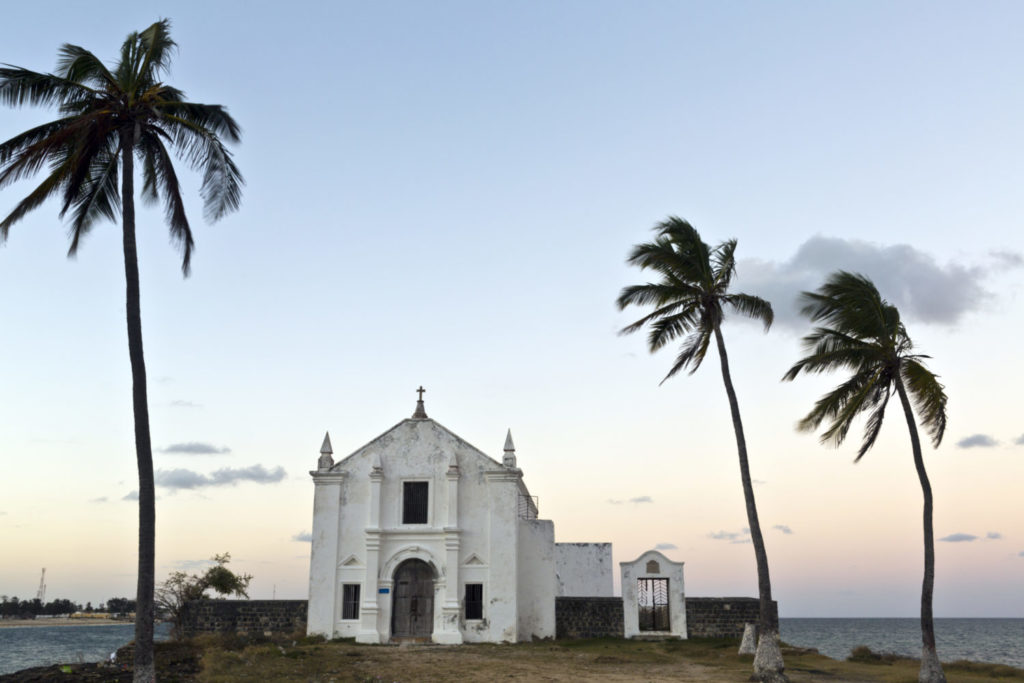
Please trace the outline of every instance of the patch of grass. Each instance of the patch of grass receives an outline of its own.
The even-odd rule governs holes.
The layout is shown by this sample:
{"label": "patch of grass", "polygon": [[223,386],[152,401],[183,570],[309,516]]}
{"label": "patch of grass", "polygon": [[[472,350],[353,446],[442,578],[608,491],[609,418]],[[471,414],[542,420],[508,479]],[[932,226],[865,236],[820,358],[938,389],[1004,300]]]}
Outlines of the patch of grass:
{"label": "patch of grass", "polygon": [[868,646],[863,645],[854,647],[847,659],[847,661],[851,662],[892,666],[895,662],[905,661],[909,662],[913,659],[892,653],[885,652],[879,653],[874,652]]}
{"label": "patch of grass", "polygon": [[993,679],[1014,680],[1024,680],[1024,670],[1000,664],[984,663],[965,660],[959,660],[943,665],[946,672],[962,674],[983,675]]}

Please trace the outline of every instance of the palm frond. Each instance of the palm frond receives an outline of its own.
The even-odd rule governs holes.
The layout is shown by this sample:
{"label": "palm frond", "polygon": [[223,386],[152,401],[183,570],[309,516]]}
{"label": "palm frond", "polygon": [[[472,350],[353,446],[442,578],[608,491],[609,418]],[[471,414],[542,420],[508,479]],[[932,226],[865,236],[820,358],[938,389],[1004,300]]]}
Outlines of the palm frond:
{"label": "palm frond", "polygon": [[108,144],[106,148],[98,150],[88,165],[89,174],[76,183],[77,190],[72,199],[73,208],[71,224],[69,228],[71,239],[67,256],[75,256],[81,240],[89,231],[98,219],[103,218],[116,222],[121,206],[118,182],[119,157],[117,146]]}
{"label": "palm frond", "polygon": [[200,193],[204,200],[204,212],[208,220],[215,221],[239,207],[241,199],[241,189],[244,184],[244,180],[229,151],[214,132],[191,121],[177,116],[166,116],[161,119],[161,123],[168,124],[170,134],[174,136],[175,146],[184,151],[185,158],[192,168],[203,171],[203,180]]}
{"label": "palm frond", "polygon": [[863,439],[854,462],[858,462],[875,443],[880,432],[884,420],[885,410],[891,394],[890,384],[875,385],[876,396],[871,402],[873,407],[867,420]]}
{"label": "palm frond", "polygon": [[672,302],[683,303],[690,301],[699,301],[701,293],[699,289],[686,284],[646,283],[647,284],[628,286],[623,289],[616,302],[620,310],[624,310],[628,305],[647,305],[664,306]]}
{"label": "palm frond", "polygon": [[138,70],[142,73],[155,79],[167,71],[171,57],[177,44],[170,38],[170,19],[163,19],[156,22],[138,34],[142,55],[142,60]]}
{"label": "palm frond", "polygon": [[668,374],[661,380],[660,385],[675,375],[680,371],[689,367],[689,375],[695,373],[702,363],[706,355],[710,342],[713,330],[703,327],[697,327],[687,337]]}
{"label": "palm frond", "polygon": [[648,347],[651,352],[655,352],[667,344],[689,333],[699,327],[699,309],[690,307],[669,315],[661,315],[649,322],[650,330],[648,336]]}
{"label": "palm frond", "polygon": [[[117,86],[113,76],[102,62],[91,52],[82,47],[70,44],[64,44],[59,51],[57,70],[65,80],[79,84],[92,84],[101,89],[107,89]],[[90,95],[95,96],[96,92],[90,87]]]}
{"label": "palm frond", "polygon": [[946,407],[947,399],[943,385],[938,381],[938,377],[924,366],[917,358],[904,359],[901,365],[901,375],[918,414],[919,419],[929,434],[934,447],[938,447],[941,443],[947,423]]}
{"label": "palm frond", "polygon": [[718,245],[711,251],[711,255],[713,279],[716,291],[726,293],[736,272],[735,251],[738,243],[734,238]]}
{"label": "palm frond", "polygon": [[140,139],[140,146],[143,152],[144,167],[152,169],[152,181],[148,177],[146,182],[152,182],[152,194],[163,194],[165,206],[165,217],[173,240],[179,244],[182,250],[182,271],[185,276],[189,275],[191,253],[194,247],[194,243],[181,195],[179,182],[173,166],[173,162],[158,134],[147,130]]}
{"label": "palm frond", "polygon": [[771,303],[759,297],[740,293],[738,294],[731,294],[723,296],[723,301],[729,305],[733,310],[742,315],[762,322],[765,331],[769,330],[774,320],[774,316]]}
{"label": "palm frond", "polygon": [[13,106],[35,105],[48,106],[58,104],[70,98],[87,94],[96,94],[93,90],[81,84],[50,74],[36,72],[21,68],[7,65],[0,67],[0,102]]}

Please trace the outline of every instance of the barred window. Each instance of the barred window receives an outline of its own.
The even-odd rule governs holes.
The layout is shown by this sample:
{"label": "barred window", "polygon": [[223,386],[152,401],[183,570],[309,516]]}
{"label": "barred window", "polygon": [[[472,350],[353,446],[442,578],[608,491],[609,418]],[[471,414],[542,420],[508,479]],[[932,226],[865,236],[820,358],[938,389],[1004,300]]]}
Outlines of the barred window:
{"label": "barred window", "polygon": [[343,591],[342,619],[349,620],[359,619],[359,608],[360,588],[360,584],[343,584]]}
{"label": "barred window", "polygon": [[426,524],[428,520],[428,512],[429,482],[404,482],[403,495],[403,505],[402,524]]}
{"label": "barred window", "polygon": [[465,599],[464,603],[465,617],[468,620],[478,620],[483,618],[483,599],[482,584],[466,584],[465,589]]}

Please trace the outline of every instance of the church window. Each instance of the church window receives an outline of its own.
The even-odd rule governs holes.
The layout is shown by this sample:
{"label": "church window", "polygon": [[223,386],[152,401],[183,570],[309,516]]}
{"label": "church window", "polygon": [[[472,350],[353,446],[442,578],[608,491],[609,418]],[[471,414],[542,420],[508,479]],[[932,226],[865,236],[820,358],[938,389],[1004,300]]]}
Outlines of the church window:
{"label": "church window", "polygon": [[483,584],[466,584],[465,601],[464,600],[465,618],[468,620],[478,620],[483,618]]}
{"label": "church window", "polygon": [[343,584],[343,591],[342,619],[351,620],[359,618],[359,608],[360,584]]}
{"label": "church window", "polygon": [[427,524],[428,518],[429,482],[404,482],[403,493],[403,503],[402,524]]}

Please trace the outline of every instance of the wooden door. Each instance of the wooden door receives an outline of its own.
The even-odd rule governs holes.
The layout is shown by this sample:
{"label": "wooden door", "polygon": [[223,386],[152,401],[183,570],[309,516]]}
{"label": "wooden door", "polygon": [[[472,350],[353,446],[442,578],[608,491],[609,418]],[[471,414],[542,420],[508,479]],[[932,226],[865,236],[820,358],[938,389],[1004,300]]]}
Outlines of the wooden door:
{"label": "wooden door", "polygon": [[392,616],[392,636],[396,638],[429,638],[433,630],[433,610],[434,582],[433,571],[425,562],[418,560],[408,560],[398,567],[394,577],[394,592]]}

